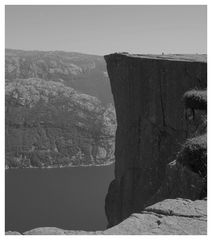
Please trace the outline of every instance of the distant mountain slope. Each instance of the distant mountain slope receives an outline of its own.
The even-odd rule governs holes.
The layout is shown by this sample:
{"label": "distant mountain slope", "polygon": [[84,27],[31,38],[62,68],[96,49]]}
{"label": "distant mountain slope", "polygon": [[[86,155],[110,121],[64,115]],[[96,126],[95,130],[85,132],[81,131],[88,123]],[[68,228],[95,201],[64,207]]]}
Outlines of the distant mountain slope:
{"label": "distant mountain slope", "polygon": [[95,97],[80,93],[62,83],[35,78],[27,79],[6,81],[6,168],[17,167],[52,167],[89,165],[108,164],[114,161],[115,131],[116,127],[115,110],[112,104],[104,107],[99,100]]}
{"label": "distant mountain slope", "polygon": [[19,78],[19,79],[38,78],[64,83],[64,85],[69,86],[79,91],[96,97],[101,100],[103,104],[112,103],[113,101],[109,80],[107,73],[105,59],[101,56],[91,55],[72,52],[54,51],[25,51],[21,50],[5,49],[5,75],[6,79],[11,80]]}

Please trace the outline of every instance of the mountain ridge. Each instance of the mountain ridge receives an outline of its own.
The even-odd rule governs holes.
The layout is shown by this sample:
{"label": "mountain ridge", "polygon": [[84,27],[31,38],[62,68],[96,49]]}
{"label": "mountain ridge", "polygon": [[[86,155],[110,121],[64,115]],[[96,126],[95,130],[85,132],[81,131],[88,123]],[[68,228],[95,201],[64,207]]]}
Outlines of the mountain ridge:
{"label": "mountain ridge", "polygon": [[[106,64],[103,57],[99,56],[73,52],[57,51],[30,51],[11,49],[5,49],[6,107],[6,167],[57,167],[67,166],[71,164],[75,166],[80,165],[93,165],[93,155],[100,159],[94,164],[107,164],[114,161],[113,152],[114,147],[115,111],[106,68]],[[107,133],[103,134],[96,124],[97,120],[99,124],[107,125]],[[80,153],[79,159],[84,159],[85,162],[68,161],[68,158],[77,157],[77,152]],[[80,128],[85,128],[89,137],[82,136],[84,134]],[[99,136],[99,140],[95,140],[95,133]],[[44,158],[48,159],[49,165],[45,163]],[[59,164],[56,160],[61,153],[64,156],[59,156]],[[82,155],[83,154],[89,158],[86,161]],[[111,127],[112,135],[108,132]],[[106,160],[101,162],[101,158]],[[35,157],[32,155],[37,152]],[[66,126],[66,131],[63,126]]]}

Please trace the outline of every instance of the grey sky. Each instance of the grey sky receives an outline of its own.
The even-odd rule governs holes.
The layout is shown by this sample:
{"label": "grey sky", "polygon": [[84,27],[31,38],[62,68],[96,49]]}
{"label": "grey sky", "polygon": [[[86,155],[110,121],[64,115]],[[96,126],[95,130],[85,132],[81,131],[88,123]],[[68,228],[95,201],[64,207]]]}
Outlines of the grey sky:
{"label": "grey sky", "polygon": [[126,6],[38,6],[40,5],[20,6],[6,6],[5,39],[6,48],[11,48],[31,50],[61,50],[97,54],[101,55],[119,51],[125,51],[133,53],[206,53],[207,49],[207,10],[206,6]]}

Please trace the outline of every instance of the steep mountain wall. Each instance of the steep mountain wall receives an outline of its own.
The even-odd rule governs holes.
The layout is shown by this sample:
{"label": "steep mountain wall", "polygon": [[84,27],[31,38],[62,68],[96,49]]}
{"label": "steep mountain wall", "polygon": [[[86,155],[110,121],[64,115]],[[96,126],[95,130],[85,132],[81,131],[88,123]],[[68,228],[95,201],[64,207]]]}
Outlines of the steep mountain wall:
{"label": "steep mountain wall", "polygon": [[[122,54],[113,54],[105,56],[109,76],[111,83],[112,91],[115,103],[117,119],[116,145],[115,156],[115,179],[110,185],[106,201],[105,208],[109,223],[109,226],[113,226],[129,216],[131,213],[140,212],[149,203],[154,204],[151,200],[165,179],[167,164],[175,159],[176,155],[185,139],[192,135],[193,128],[189,127],[190,123],[186,120],[184,107],[182,98],[184,93],[192,88],[203,89],[207,87],[207,71],[206,56],[202,55],[170,55],[166,56],[144,55],[131,55],[124,53]],[[182,184],[170,198],[175,198],[180,197],[194,200],[199,198],[202,190],[201,179],[198,175],[192,172],[186,173],[184,168],[175,164],[170,164],[168,173],[174,169],[175,172],[174,179],[181,178]],[[191,191],[186,191],[194,185],[195,189]],[[163,198],[169,198],[169,192],[167,192]],[[176,185],[172,182],[172,186]]]}

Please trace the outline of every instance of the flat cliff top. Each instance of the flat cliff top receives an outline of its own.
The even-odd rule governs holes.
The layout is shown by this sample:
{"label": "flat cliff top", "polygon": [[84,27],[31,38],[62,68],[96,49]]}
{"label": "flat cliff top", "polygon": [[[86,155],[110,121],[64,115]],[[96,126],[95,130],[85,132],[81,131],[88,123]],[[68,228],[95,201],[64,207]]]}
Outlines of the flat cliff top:
{"label": "flat cliff top", "polygon": [[110,54],[105,56],[106,58],[112,56],[125,56],[134,58],[149,59],[162,60],[179,61],[197,62],[207,62],[207,54],[166,54],[162,55],[150,54],[132,54],[125,52],[119,52],[121,53],[116,53]]}

